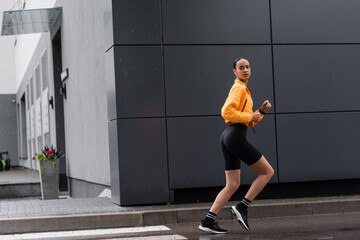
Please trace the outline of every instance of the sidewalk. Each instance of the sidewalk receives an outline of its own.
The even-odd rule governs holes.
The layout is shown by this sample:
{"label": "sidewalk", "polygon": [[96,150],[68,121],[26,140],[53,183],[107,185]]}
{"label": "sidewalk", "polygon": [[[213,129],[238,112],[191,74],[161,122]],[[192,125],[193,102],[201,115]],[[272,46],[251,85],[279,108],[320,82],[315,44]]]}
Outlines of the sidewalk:
{"label": "sidewalk", "polygon": [[[43,200],[32,199],[28,200],[6,200],[0,201],[0,222],[1,234],[33,232],[42,231],[52,231],[124,227],[146,226],[172,223],[197,222],[202,219],[210,207],[210,203],[192,204],[179,204],[133,207],[121,207],[113,204],[109,198],[91,198],[89,199],[75,199]],[[255,201],[249,209],[249,214],[250,218],[257,218],[291,216],[310,215],[332,213],[360,212],[360,196],[349,196],[343,197],[339,196],[337,197],[297,199],[263,200]],[[229,203],[219,215],[219,220],[228,220],[233,218],[229,208],[233,203]]]}
{"label": "sidewalk", "polygon": [[[111,202],[111,199],[104,197],[97,198],[75,199],[40,200],[39,198],[5,199],[0,199],[0,234],[52,231],[126,227],[147,226],[173,223],[196,222],[196,225],[202,219],[211,206],[211,203],[157,205],[153,206],[121,207]],[[360,195],[353,196],[341,196],[314,198],[290,199],[255,200],[249,210],[249,218],[258,218],[309,215],[336,213],[360,212]],[[229,209],[234,203],[229,203],[219,215],[218,220],[227,220],[234,219]]]}

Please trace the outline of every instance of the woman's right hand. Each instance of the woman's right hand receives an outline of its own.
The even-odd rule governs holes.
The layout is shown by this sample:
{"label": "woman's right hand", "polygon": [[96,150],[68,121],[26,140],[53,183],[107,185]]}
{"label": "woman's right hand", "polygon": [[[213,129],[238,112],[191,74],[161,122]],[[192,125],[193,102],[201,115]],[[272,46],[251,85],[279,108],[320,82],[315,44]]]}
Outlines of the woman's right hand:
{"label": "woman's right hand", "polygon": [[257,122],[259,122],[261,118],[261,114],[258,112],[256,112],[252,114],[252,121]]}

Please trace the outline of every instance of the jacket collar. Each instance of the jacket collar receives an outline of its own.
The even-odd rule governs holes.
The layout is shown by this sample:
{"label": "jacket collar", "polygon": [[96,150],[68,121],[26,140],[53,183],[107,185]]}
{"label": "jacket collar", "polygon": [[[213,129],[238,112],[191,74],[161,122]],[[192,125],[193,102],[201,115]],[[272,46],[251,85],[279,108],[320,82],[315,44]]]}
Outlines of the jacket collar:
{"label": "jacket collar", "polygon": [[235,79],[235,82],[240,84],[247,88],[246,84],[241,81],[237,79]]}
{"label": "jacket collar", "polygon": [[243,85],[248,93],[249,94],[251,95],[251,91],[247,88],[246,84],[241,81],[237,79],[235,79],[235,83],[239,83],[239,84]]}

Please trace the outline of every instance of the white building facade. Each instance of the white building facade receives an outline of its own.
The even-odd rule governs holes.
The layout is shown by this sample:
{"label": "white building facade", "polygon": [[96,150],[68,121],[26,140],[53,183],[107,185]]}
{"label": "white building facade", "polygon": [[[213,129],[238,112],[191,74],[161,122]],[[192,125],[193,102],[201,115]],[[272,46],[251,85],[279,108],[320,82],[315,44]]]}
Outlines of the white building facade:
{"label": "white building facade", "polygon": [[[12,104],[16,104],[17,127],[18,131],[16,140],[18,144],[17,154],[10,150],[12,164],[35,170],[39,169],[39,163],[33,160],[33,156],[45,146],[57,146],[66,156],[60,160],[60,190],[69,190],[72,197],[93,197],[98,195],[106,188],[110,187],[108,138],[107,119],[105,66],[104,53],[104,22],[103,18],[104,6],[103,1],[54,1],[30,0],[21,2],[13,10],[29,10],[36,9],[61,8],[60,24],[49,32],[25,34],[1,37],[2,46],[10,58],[1,57],[0,61],[8,64],[1,64],[6,79],[1,81],[0,90],[2,94],[13,94]],[[62,82],[60,74],[67,69],[68,75],[67,79]],[[2,11],[8,11],[14,2],[10,0],[8,5],[4,5]]]}

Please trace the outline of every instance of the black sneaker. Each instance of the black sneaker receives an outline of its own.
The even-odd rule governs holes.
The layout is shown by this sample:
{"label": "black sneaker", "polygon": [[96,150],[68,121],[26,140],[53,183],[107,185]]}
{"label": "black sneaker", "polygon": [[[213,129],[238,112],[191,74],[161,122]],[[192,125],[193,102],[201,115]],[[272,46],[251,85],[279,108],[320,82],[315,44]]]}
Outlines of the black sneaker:
{"label": "black sneaker", "polygon": [[203,231],[206,232],[217,234],[226,234],[227,232],[227,230],[223,229],[220,228],[217,222],[212,223],[208,223],[202,220],[201,223],[198,228]]}
{"label": "black sneaker", "polygon": [[247,211],[242,211],[237,209],[236,206],[232,206],[231,209],[232,213],[235,214],[239,222],[245,229],[249,231],[250,229],[249,224],[248,226],[248,222]]}

